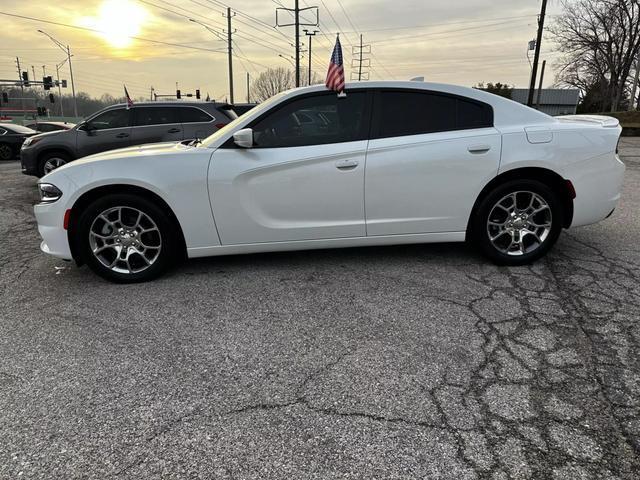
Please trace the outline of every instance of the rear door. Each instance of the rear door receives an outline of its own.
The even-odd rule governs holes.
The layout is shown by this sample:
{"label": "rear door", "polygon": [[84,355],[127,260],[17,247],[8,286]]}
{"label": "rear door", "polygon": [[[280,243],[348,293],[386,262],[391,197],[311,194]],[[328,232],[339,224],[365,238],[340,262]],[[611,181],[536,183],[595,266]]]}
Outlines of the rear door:
{"label": "rear door", "polygon": [[472,206],[484,185],[498,173],[501,150],[501,135],[493,126],[493,111],[489,105],[464,97],[415,89],[396,90],[386,89],[377,92],[374,101],[374,122],[367,154],[365,189],[367,235],[383,235],[465,231]]}
{"label": "rear door", "polygon": [[189,140],[197,138],[202,139],[207,137],[219,129],[218,128],[229,122],[228,118],[221,119],[195,106],[181,106],[179,108],[182,124],[184,128],[184,139]]}
{"label": "rear door", "polygon": [[87,123],[77,130],[76,144],[77,146],[78,158],[97,153],[109,150],[126,147],[130,145],[131,127],[130,111],[123,107],[108,110],[99,114],[86,122]]}
{"label": "rear door", "polygon": [[179,107],[164,105],[166,106],[162,106],[134,106],[131,110],[133,113],[133,125],[131,137],[131,145],[135,145],[160,142],[183,141],[183,127],[180,118],[179,111]]}

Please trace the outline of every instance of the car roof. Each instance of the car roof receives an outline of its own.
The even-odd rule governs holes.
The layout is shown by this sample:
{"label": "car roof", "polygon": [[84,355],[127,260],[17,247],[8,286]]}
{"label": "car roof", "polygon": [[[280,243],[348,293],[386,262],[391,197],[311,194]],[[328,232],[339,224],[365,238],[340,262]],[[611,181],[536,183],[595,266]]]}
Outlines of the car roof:
{"label": "car roof", "polygon": [[[34,132],[35,134],[35,131],[31,129],[30,128],[19,124],[11,123],[0,123],[0,128],[3,128],[12,131],[12,133],[29,133]],[[30,132],[25,131],[25,130],[29,130]]]}
{"label": "car roof", "polygon": [[41,124],[48,125],[53,125],[66,126],[73,127],[75,124],[71,122],[51,121],[34,121],[28,124],[31,125],[37,125]]}
{"label": "car roof", "polygon": [[[494,125],[499,126],[527,125],[553,123],[557,121],[553,117],[514,101],[479,89],[464,86],[440,83],[416,81],[361,81],[357,82],[346,83],[345,92],[348,96],[349,91],[360,89],[399,89],[424,90],[460,96],[486,103],[492,106],[494,111]],[[326,85],[321,84],[311,86],[295,88],[282,93],[282,100],[302,94],[323,91],[327,91]]]}

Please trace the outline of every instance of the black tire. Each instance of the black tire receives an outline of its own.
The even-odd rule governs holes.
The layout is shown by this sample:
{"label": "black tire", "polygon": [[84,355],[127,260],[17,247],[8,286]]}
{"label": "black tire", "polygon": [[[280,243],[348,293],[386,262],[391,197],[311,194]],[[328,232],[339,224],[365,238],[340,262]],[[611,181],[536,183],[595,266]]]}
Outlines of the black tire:
{"label": "black tire", "polygon": [[[81,212],[73,234],[76,240],[80,257],[96,274],[112,282],[119,283],[133,283],[149,281],[158,277],[172,267],[181,256],[179,250],[182,244],[178,241],[176,225],[170,216],[160,208],[145,198],[132,194],[109,194],[91,203]],[[146,265],[142,257],[137,253],[131,254],[131,263],[135,261],[140,268],[144,267],[143,271],[124,272],[115,270],[105,265],[105,256],[98,258],[93,252],[91,242],[95,242],[96,235],[91,236],[95,240],[90,240],[90,230],[93,225],[94,231],[100,226],[100,215],[111,209],[117,209],[122,207],[122,217],[128,216],[132,218],[134,210],[141,212],[149,218],[156,228],[160,243],[159,252],[150,265]],[[121,254],[114,248],[107,247],[106,252],[100,255],[112,254],[106,259],[106,263]],[[102,222],[103,231],[99,232],[110,236],[114,224]],[[124,260],[119,260],[115,267],[121,270],[129,267],[129,261],[123,266]],[[123,219],[125,225],[133,225],[133,220]],[[116,240],[108,239],[108,243],[124,241],[120,237]],[[146,233],[142,232],[138,238],[141,242]],[[152,235],[157,236],[155,230]]]}
{"label": "black tire", "polygon": [[48,162],[52,162],[59,161],[65,164],[71,161],[71,157],[67,154],[63,152],[55,151],[46,153],[39,159],[38,168],[38,174],[40,178],[50,172],[46,170]]}
{"label": "black tire", "polygon": [[[471,240],[479,248],[482,253],[496,264],[514,266],[530,264],[545,255],[555,244],[560,234],[564,220],[564,212],[557,194],[543,183],[537,180],[512,180],[498,186],[484,196],[480,202],[471,223]],[[500,250],[491,240],[488,228],[489,216],[496,205],[502,199],[516,192],[531,192],[541,197],[547,204],[550,211],[550,218],[543,221],[550,222],[551,226],[544,240],[540,243],[533,241],[530,247],[533,250],[520,254],[512,255]],[[505,233],[508,242],[510,242],[509,233]],[[520,201],[523,194],[519,194]]]}
{"label": "black tire", "polygon": [[11,145],[4,143],[0,143],[0,160],[10,160],[14,158],[14,150]]}

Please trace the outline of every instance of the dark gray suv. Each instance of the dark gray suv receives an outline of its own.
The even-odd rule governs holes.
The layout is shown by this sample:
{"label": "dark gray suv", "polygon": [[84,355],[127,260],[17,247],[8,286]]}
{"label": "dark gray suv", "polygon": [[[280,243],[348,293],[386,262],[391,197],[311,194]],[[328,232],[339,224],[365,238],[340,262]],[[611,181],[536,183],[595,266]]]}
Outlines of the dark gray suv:
{"label": "dark gray suv", "polygon": [[104,151],[147,143],[181,141],[206,137],[233,120],[237,116],[224,104],[218,104],[211,102],[150,102],[135,104],[128,109],[125,103],[107,107],[67,131],[50,132],[32,136],[23,144],[20,153],[23,173],[40,177],[60,166],[73,160]]}

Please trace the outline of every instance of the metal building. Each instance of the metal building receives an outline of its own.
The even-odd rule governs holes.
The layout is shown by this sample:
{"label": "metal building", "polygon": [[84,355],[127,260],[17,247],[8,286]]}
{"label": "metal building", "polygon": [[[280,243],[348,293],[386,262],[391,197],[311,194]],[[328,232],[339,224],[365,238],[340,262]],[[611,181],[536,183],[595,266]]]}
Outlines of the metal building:
{"label": "metal building", "polygon": [[[538,88],[534,93],[534,107],[545,113],[553,116],[575,114],[579,99],[579,90],[575,89],[541,89],[540,104],[536,108],[536,104],[538,97]],[[526,104],[529,90],[516,88],[512,92],[511,99],[520,103]]]}

